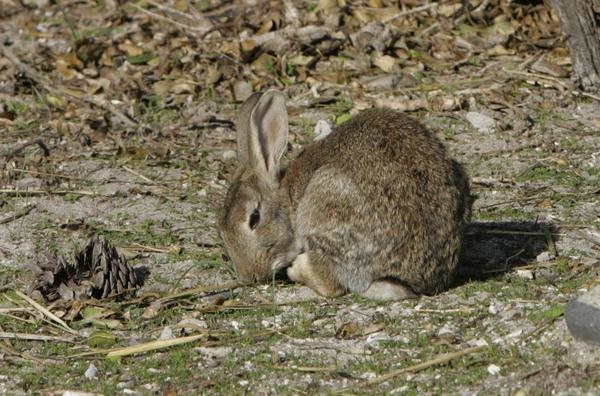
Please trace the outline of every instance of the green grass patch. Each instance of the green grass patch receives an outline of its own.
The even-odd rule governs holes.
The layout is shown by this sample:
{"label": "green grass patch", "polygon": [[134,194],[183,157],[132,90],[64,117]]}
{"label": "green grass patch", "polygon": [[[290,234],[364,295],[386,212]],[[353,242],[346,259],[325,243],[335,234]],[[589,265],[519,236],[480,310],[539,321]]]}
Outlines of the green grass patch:
{"label": "green grass patch", "polygon": [[549,182],[571,188],[576,188],[582,185],[584,180],[581,176],[577,174],[572,170],[564,166],[556,168],[543,164],[539,164],[539,165],[531,167],[517,176],[516,181],[521,182],[535,181],[538,182]]}
{"label": "green grass patch", "polygon": [[513,221],[528,221],[535,220],[537,214],[519,208],[507,207],[493,207],[489,208],[481,209],[475,212],[475,217],[477,220],[488,221],[504,221],[508,220]]}

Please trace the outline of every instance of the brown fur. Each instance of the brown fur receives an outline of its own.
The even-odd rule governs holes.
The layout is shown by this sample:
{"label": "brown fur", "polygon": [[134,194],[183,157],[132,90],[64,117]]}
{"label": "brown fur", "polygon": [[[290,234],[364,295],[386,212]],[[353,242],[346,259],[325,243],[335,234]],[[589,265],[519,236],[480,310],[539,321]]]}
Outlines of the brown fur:
{"label": "brown fur", "polygon": [[[291,279],[305,283],[323,295],[338,295],[348,291],[363,294],[375,282],[390,282],[396,284],[398,299],[410,295],[410,291],[428,294],[440,292],[448,287],[455,274],[465,225],[470,216],[471,200],[466,173],[459,164],[451,159],[440,141],[416,121],[400,113],[386,109],[366,110],[337,128],[326,138],[310,145],[291,163],[284,175],[274,178],[265,171],[242,163],[228,192],[219,222],[220,229],[227,249],[241,278],[263,280],[275,270],[287,267]],[[247,225],[249,215],[260,206],[260,222],[256,230],[250,230]],[[277,114],[286,112],[280,108],[272,111]],[[294,264],[301,261],[301,268],[294,269]],[[248,114],[241,114],[240,119],[249,119]],[[279,96],[272,91],[263,95]],[[303,253],[302,260],[294,261]]]}

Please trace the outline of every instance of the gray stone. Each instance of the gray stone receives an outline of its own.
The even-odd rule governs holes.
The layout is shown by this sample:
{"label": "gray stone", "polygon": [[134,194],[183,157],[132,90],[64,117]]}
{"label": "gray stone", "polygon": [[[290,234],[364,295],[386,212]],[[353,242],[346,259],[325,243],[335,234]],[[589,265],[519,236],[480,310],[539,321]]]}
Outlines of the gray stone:
{"label": "gray stone", "polygon": [[400,79],[399,75],[390,74],[381,74],[383,75],[369,76],[363,77],[359,79],[360,84],[367,89],[372,90],[385,90],[394,88],[398,83]]}
{"label": "gray stone", "polygon": [[252,85],[246,81],[240,80],[236,81],[233,85],[234,96],[236,101],[241,102],[245,101],[252,93]]}
{"label": "gray stone", "polygon": [[600,286],[596,286],[595,288],[573,300],[567,306],[565,316],[566,323],[569,330],[573,337],[590,344],[596,344],[600,345]]}
{"label": "gray stone", "polygon": [[476,129],[481,133],[485,134],[489,134],[494,132],[496,128],[496,123],[494,119],[486,115],[476,112],[467,112],[466,117],[467,121]]}

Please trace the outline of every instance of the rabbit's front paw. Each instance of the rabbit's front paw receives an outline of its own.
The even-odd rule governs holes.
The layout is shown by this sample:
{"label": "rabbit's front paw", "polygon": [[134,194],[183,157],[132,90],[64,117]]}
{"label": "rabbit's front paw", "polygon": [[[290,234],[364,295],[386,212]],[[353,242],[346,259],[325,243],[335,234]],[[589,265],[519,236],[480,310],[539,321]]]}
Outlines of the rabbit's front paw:
{"label": "rabbit's front paw", "polygon": [[321,256],[307,253],[303,253],[298,256],[287,269],[287,275],[289,279],[295,282],[302,283],[306,285],[324,297],[332,297],[344,294],[345,290],[336,282],[333,279],[329,260]]}
{"label": "rabbit's front paw", "polygon": [[385,301],[396,301],[418,297],[410,288],[392,280],[382,279],[373,282],[365,292],[361,293],[362,296],[371,299]]}
{"label": "rabbit's front paw", "polygon": [[295,282],[304,283],[308,283],[304,280],[308,279],[313,278],[312,270],[309,264],[309,257],[307,253],[302,253],[296,257],[296,258],[292,263],[287,269],[287,275],[289,279]]}

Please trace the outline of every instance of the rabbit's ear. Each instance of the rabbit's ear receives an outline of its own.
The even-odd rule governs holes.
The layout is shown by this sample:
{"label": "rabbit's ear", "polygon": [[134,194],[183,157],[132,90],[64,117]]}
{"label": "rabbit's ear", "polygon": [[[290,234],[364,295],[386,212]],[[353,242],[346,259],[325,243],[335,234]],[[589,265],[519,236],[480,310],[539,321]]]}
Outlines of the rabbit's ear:
{"label": "rabbit's ear", "polygon": [[250,116],[248,142],[248,156],[249,164],[259,173],[273,181],[276,179],[280,160],[287,147],[288,131],[288,117],[285,102],[285,96],[281,92],[274,90],[270,90],[262,95],[254,107]]}
{"label": "rabbit's ear", "polygon": [[240,107],[236,126],[237,136],[237,159],[240,164],[249,164],[248,151],[248,137],[250,133],[250,119],[253,110],[261,96],[261,93],[255,93],[246,99],[246,100]]}

